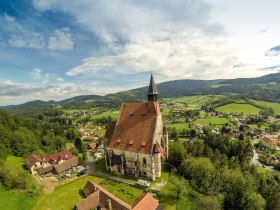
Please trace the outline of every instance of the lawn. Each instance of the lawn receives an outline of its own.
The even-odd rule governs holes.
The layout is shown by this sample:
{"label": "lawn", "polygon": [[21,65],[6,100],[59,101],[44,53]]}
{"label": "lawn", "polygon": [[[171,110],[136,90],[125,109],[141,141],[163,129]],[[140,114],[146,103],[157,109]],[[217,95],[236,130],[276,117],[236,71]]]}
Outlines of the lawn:
{"label": "lawn", "polygon": [[21,172],[25,170],[24,167],[24,159],[21,157],[12,156],[8,156],[6,162],[5,160],[5,165],[10,167],[14,169],[19,172]]}
{"label": "lawn", "polygon": [[210,124],[210,123],[214,125],[222,125],[230,122],[229,121],[227,118],[226,118],[211,117],[207,118],[198,119],[193,123],[198,124]]}
{"label": "lawn", "polygon": [[222,106],[216,108],[216,111],[224,113],[236,113],[253,114],[258,114],[260,110],[260,109],[256,107],[249,104],[240,104],[233,103],[229,104]]}
{"label": "lawn", "polygon": [[[27,195],[23,192],[15,190],[6,190],[0,183],[0,209],[15,210],[27,210],[32,209],[35,205],[38,198],[37,196],[31,196]],[[22,157],[8,156],[5,165],[11,168],[16,172],[22,172],[25,170],[24,167],[24,161]]]}
{"label": "lawn", "polygon": [[186,123],[179,123],[175,124],[170,124],[164,125],[168,128],[173,128],[174,126],[177,130],[181,130],[185,128],[188,128],[188,124]]}
{"label": "lawn", "polygon": [[269,171],[264,168],[260,166],[257,166],[257,172],[260,173],[265,173]]}
{"label": "lawn", "polygon": [[280,113],[280,104],[278,103],[274,103],[262,101],[252,100],[255,104],[270,108],[272,108],[274,110],[275,114],[279,115]]}
{"label": "lawn", "polygon": [[37,197],[35,196],[29,196],[22,192],[14,190],[6,190],[0,183],[0,209],[7,210],[28,210],[32,209],[35,205],[37,200]]}
{"label": "lawn", "polygon": [[96,183],[101,183],[105,179],[96,177],[86,176],[61,186],[55,189],[55,191],[50,194],[46,195],[45,194],[40,198],[39,199],[34,209],[35,210],[68,210],[73,209],[74,205],[79,202],[84,198],[82,193],[80,193],[80,189],[81,191],[88,180],[91,180]]}
{"label": "lawn", "polygon": [[169,181],[166,185],[166,186],[161,189],[159,195],[159,200],[161,205],[167,210],[190,210],[192,205],[190,199],[186,196],[180,196],[179,200],[177,197],[175,185]]}
{"label": "lawn", "polygon": [[43,195],[39,200],[37,204],[34,209],[39,210],[68,210],[73,209],[74,205],[79,202],[84,198],[83,194],[81,191],[88,180],[90,180],[100,185],[112,193],[116,196],[128,203],[131,204],[139,197],[143,194],[143,190],[136,188],[130,186],[122,183],[118,183],[114,181],[108,180],[103,179],[105,178],[100,178],[92,176],[86,176],[81,178],[67,184],[61,186],[55,189],[55,191],[48,195]]}
{"label": "lawn", "polygon": [[202,103],[208,101],[208,100],[213,98],[217,96],[184,96],[182,97],[173,99],[172,102],[175,103],[182,103],[193,104],[197,104]]}
{"label": "lawn", "polygon": [[94,119],[96,119],[100,118],[107,117],[111,116],[113,119],[117,119],[119,116],[119,111],[113,111],[109,110],[104,112],[103,112],[99,114],[95,114],[91,117]]}

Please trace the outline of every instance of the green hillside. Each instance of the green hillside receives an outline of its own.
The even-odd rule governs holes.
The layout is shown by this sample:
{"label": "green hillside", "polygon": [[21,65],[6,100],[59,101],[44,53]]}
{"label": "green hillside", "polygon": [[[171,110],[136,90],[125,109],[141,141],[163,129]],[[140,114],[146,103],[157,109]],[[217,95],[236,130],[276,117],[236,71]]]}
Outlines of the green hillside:
{"label": "green hillside", "polygon": [[219,112],[226,113],[235,113],[254,114],[258,114],[260,110],[260,109],[256,107],[249,104],[240,104],[233,103],[225,105],[216,108],[215,110]]}

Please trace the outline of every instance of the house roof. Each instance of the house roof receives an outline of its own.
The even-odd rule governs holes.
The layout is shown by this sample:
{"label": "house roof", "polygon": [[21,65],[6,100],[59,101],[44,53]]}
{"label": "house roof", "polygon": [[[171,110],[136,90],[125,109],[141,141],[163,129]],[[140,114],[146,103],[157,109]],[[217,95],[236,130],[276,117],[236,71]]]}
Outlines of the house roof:
{"label": "house roof", "polygon": [[54,166],[55,171],[58,175],[59,174],[63,172],[83,163],[83,162],[82,158],[78,157],[73,157],[72,159],[68,160],[65,161],[59,164],[55,165]]}
{"label": "house roof", "polygon": [[52,171],[54,167],[53,165],[49,165],[49,166],[43,168],[43,167],[37,169],[38,174],[41,175],[48,173]]}
{"label": "house roof", "polygon": [[106,128],[105,138],[107,139],[111,139],[111,138],[113,135],[115,127],[117,121],[113,121],[109,123],[107,129]]}
{"label": "house roof", "polygon": [[121,111],[120,116],[116,124],[112,135],[112,128],[109,126],[106,133],[110,133],[111,135],[106,135],[112,137],[108,139],[106,147],[122,150],[147,154],[151,153],[153,145],[153,136],[156,124],[157,117],[160,113],[159,105],[157,101],[151,101],[147,102],[129,103],[124,103]]}
{"label": "house roof", "polygon": [[91,142],[93,143],[89,143],[88,145],[91,149],[95,149],[96,147],[96,142]]}
{"label": "house roof", "polygon": [[76,209],[79,210],[89,210],[93,208],[96,208],[98,206],[99,202],[99,192],[101,191],[97,190],[98,191],[94,192],[88,196],[88,197],[84,199],[79,203],[75,205]]}
{"label": "house roof", "polygon": [[88,181],[84,187],[83,189],[83,193],[87,196],[88,196],[94,192],[96,190],[95,187],[94,183],[90,181]]}
{"label": "house roof", "polygon": [[25,161],[27,168],[29,169],[34,165],[35,165],[36,162],[40,162],[42,161],[42,157],[38,155],[32,154],[28,156]]}
{"label": "house roof", "polygon": [[101,209],[108,209],[109,207],[109,203],[108,201],[110,200],[112,208],[112,210],[154,210],[159,209],[161,208],[157,208],[160,206],[158,200],[154,199],[152,195],[149,193],[146,194],[137,199],[132,206],[126,203],[100,186],[90,181],[88,181],[83,189],[84,194],[88,197],[79,203],[77,204],[76,205],[76,209],[81,210],[88,210],[92,208],[95,208],[100,205]]}
{"label": "house roof", "polygon": [[132,206],[132,210],[155,210],[159,205],[158,199],[157,201],[154,197],[153,197],[151,193],[148,193],[140,197],[134,202]]}
{"label": "house roof", "polygon": [[50,155],[45,158],[47,162],[51,160],[56,162],[56,164],[59,160],[63,159],[68,160],[73,158],[74,157],[71,151],[67,150],[63,150],[65,151],[58,152]]}
{"label": "house roof", "polygon": [[[110,200],[112,208],[112,210],[130,210],[131,206],[115,196],[100,186],[90,181],[88,181],[85,186],[83,190],[83,191],[87,197],[87,198],[78,204],[76,206],[78,210],[87,210],[92,208],[96,208],[98,205],[102,208],[108,209],[108,204],[109,206],[108,200]],[[99,196],[98,199],[95,199],[90,196],[95,193]],[[78,205],[82,203],[83,201],[84,205]],[[87,204],[91,205],[92,206],[87,206]],[[98,200],[98,203],[95,202]],[[95,192],[99,192],[98,194]],[[85,201],[85,200],[89,200],[89,201]],[[90,202],[90,201],[92,201],[94,202]],[[81,207],[86,207],[84,208]]]}

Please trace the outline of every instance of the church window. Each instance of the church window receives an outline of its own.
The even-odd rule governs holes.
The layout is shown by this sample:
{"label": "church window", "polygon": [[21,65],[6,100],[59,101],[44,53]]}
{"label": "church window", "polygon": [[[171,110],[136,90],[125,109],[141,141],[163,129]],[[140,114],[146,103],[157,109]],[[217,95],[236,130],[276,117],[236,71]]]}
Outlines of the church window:
{"label": "church window", "polygon": [[143,160],[143,164],[147,165],[146,164],[146,158],[144,156]]}

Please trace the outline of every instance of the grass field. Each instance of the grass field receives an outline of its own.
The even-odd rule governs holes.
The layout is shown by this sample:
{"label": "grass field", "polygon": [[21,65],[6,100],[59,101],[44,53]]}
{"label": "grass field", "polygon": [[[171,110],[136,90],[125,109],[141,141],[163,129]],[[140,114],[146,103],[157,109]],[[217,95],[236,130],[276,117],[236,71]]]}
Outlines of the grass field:
{"label": "grass field", "polygon": [[37,196],[29,196],[22,192],[14,190],[6,190],[0,183],[0,209],[7,210],[28,210],[32,209],[35,205],[37,200]]}
{"label": "grass field", "polygon": [[55,189],[55,191],[48,195],[43,195],[39,200],[37,204],[33,210],[69,210],[73,209],[74,205],[79,202],[84,198],[83,194],[81,191],[88,180],[90,180],[100,185],[112,193],[116,196],[128,203],[131,204],[139,197],[143,194],[143,190],[136,188],[130,186],[122,183],[118,183],[110,180],[105,180],[105,179],[92,176],[86,176],[67,184],[61,186]]}
{"label": "grass field", "polygon": [[227,118],[226,118],[211,117],[207,118],[198,119],[193,123],[198,124],[210,124],[210,123],[214,125],[222,125],[230,122],[229,121]]}
{"label": "grass field", "polygon": [[175,103],[179,103],[196,104],[203,103],[211,99],[213,99],[217,96],[184,96],[182,97],[173,99],[172,102]]}
{"label": "grass field", "polygon": [[164,125],[168,128],[173,128],[174,126],[177,130],[181,130],[185,128],[188,128],[188,124],[186,123],[180,123],[176,124],[170,124]]}
{"label": "grass field", "polygon": [[113,119],[117,119],[119,115],[119,111],[113,111],[109,110],[99,114],[95,114],[91,117],[94,119],[102,118],[103,117],[107,117],[111,116]]}
{"label": "grass field", "polygon": [[249,104],[240,104],[233,103],[218,107],[217,106],[216,111],[218,111],[224,113],[236,113],[253,114],[258,114],[260,110],[260,109]]}
{"label": "grass field", "polygon": [[262,101],[252,100],[255,104],[270,108],[272,108],[274,110],[275,114],[279,115],[280,113],[280,104],[278,103],[274,103]]}
{"label": "grass field", "polygon": [[19,172],[24,171],[24,159],[21,157],[12,156],[8,156],[6,161],[5,164],[5,165],[10,167],[14,169]]}
{"label": "grass field", "polygon": [[[28,210],[32,209],[35,205],[38,198],[37,196],[29,196],[27,195],[23,192],[15,190],[6,190],[0,183],[0,209],[15,210]],[[23,158],[19,157],[12,156],[8,156],[5,165],[13,169],[14,171],[19,172],[23,172],[24,170],[23,166],[24,162]]]}
{"label": "grass field", "polygon": [[257,172],[260,173],[264,173],[268,172],[266,169],[260,166],[257,166]]}

